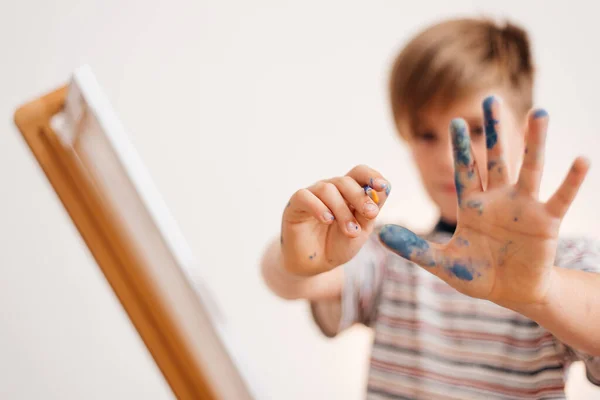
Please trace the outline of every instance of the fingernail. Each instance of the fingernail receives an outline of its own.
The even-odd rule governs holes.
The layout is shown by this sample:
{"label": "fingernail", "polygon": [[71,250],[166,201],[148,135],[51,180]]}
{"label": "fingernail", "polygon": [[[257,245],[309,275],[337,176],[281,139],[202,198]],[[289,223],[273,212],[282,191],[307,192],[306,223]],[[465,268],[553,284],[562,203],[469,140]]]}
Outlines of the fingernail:
{"label": "fingernail", "polygon": [[549,117],[547,116],[549,115],[546,110],[542,109],[539,109],[535,111],[533,115],[534,119]]}
{"label": "fingernail", "polygon": [[373,203],[369,202],[367,202],[366,204],[365,202],[363,209],[365,214],[370,214],[376,212],[378,209],[377,205]]}
{"label": "fingernail", "polygon": [[358,231],[359,229],[358,225],[354,222],[352,221],[348,221],[346,225],[347,227],[348,232],[352,232],[351,233]]}
{"label": "fingernail", "polygon": [[371,179],[371,183],[370,181],[371,187],[372,187],[379,190],[385,190],[388,186],[389,185],[388,182],[383,179],[379,178],[375,178],[377,179]]}
{"label": "fingernail", "polygon": [[333,221],[335,218],[330,212],[326,211],[323,214],[323,218],[325,221],[326,222]]}

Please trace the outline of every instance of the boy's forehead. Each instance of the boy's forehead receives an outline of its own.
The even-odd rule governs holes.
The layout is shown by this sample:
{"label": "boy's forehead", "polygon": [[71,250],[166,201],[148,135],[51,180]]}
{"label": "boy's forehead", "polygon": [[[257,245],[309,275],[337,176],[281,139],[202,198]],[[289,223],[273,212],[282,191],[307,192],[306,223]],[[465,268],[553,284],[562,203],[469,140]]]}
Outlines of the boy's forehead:
{"label": "boy's forehead", "polygon": [[462,118],[471,123],[477,122],[483,120],[483,110],[482,105],[485,98],[492,94],[498,96],[499,91],[487,90],[468,95],[461,98],[450,99],[449,101],[443,102],[438,101],[429,103],[432,104],[417,115],[416,127],[424,128],[424,126],[431,126],[437,123],[448,123],[455,118]]}
{"label": "boy's forehead", "polygon": [[415,116],[412,126],[417,131],[423,130],[445,128],[453,118],[462,118],[471,124],[482,120],[483,116],[481,106],[479,102],[458,102],[445,106],[431,106],[423,110]]}
{"label": "boy's forehead", "polygon": [[486,96],[477,94],[458,99],[454,99],[445,104],[439,104],[428,109],[426,109],[423,115],[426,118],[437,118],[444,117],[451,119],[458,117],[467,119],[468,118],[477,118],[483,116],[482,103]]}

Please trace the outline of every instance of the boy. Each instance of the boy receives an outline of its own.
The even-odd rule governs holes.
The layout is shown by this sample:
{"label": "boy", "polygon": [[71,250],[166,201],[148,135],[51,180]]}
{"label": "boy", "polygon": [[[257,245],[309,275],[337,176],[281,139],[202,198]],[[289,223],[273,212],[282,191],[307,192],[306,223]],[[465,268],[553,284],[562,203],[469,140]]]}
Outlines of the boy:
{"label": "boy", "polygon": [[315,320],[326,335],[333,336],[357,322],[374,328],[375,334],[368,384],[369,399],[564,398],[565,373],[573,360],[584,360],[590,382],[600,384],[600,257],[600,245],[592,240],[558,240],[559,225],[589,169],[586,160],[577,158],[559,190],[544,204],[538,200],[548,114],[542,110],[531,111],[534,71],[526,32],[511,24],[501,27],[490,21],[463,19],[439,23],[416,36],[398,56],[391,75],[391,103],[398,131],[409,146],[426,190],[440,210],[440,221],[431,233],[422,237],[394,224],[375,229],[375,218],[390,194],[391,185],[382,175],[366,166],[357,166],[345,176],[324,180],[294,194],[283,214],[281,238],[270,246],[263,259],[263,275],[270,288],[282,298],[309,300]]}

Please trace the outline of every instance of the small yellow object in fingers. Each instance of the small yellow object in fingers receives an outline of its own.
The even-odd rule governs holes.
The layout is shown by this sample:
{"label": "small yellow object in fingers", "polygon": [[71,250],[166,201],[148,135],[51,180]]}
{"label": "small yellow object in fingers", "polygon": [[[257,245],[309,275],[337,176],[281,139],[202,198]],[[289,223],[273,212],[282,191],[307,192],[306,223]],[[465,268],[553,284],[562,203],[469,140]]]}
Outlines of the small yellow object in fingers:
{"label": "small yellow object in fingers", "polygon": [[371,188],[370,186],[366,185],[363,187],[366,194],[377,204],[379,204],[379,197],[376,191]]}

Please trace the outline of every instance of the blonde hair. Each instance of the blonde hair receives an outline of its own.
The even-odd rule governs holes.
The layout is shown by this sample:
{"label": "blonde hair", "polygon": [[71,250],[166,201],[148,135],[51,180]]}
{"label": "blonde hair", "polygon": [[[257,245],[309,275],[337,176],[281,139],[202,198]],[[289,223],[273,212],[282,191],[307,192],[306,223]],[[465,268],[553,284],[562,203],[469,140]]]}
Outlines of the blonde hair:
{"label": "blonde hair", "polygon": [[397,57],[393,65],[390,82],[390,93],[392,110],[395,122],[402,136],[406,137],[399,127],[399,121],[405,117],[414,131],[419,115],[431,106],[446,107],[453,102],[484,89],[501,86],[505,91],[504,100],[523,118],[532,106],[534,71],[528,34],[521,28],[508,22],[503,25],[484,19],[455,19],[436,24],[419,33],[407,44]]}

